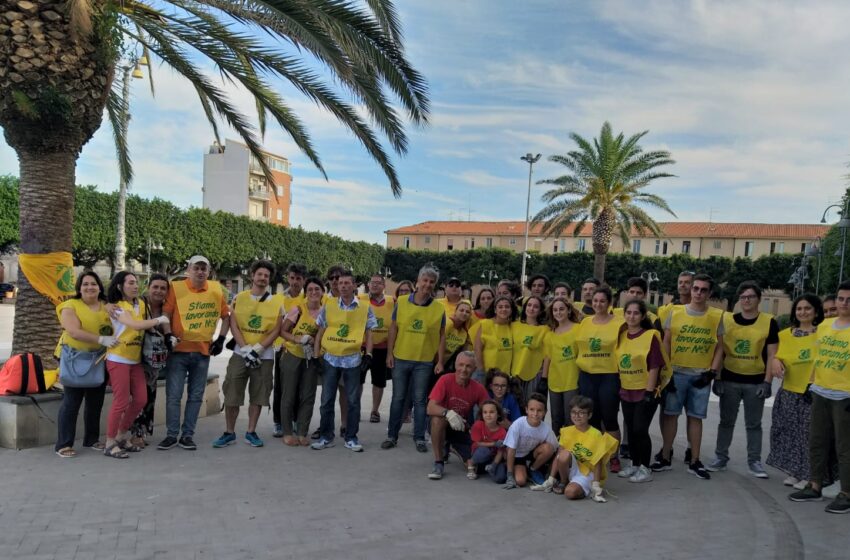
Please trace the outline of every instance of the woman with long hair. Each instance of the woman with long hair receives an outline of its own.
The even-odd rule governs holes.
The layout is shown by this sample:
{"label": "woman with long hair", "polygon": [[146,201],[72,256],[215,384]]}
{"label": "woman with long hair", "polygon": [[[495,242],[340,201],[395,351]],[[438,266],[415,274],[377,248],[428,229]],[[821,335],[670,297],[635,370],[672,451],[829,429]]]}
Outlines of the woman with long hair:
{"label": "woman with long hair", "polygon": [[511,373],[518,381],[526,403],[533,392],[544,392],[538,390],[539,378],[541,374],[544,357],[544,348],[543,343],[547,330],[545,304],[541,296],[531,295],[526,298],[522,305],[519,320],[511,323],[511,331],[513,342],[513,352],[511,366]]}
{"label": "woman with long hair", "polygon": [[476,357],[476,371],[473,378],[482,383],[485,372],[493,368],[507,372],[511,371],[511,364],[513,353],[513,339],[511,331],[511,324],[516,319],[517,311],[513,301],[510,297],[498,296],[493,304],[494,314],[492,318],[482,320],[476,334],[474,345],[474,350]]}
{"label": "woman with long hair", "polygon": [[549,330],[546,335],[544,346],[543,378],[547,379],[549,393],[551,421],[554,432],[559,435],[561,428],[572,424],[570,417],[570,402],[578,392],[578,382],[579,372],[576,363],[577,354],[576,337],[578,324],[580,320],[578,312],[565,297],[556,296],[550,305],[547,313]]}

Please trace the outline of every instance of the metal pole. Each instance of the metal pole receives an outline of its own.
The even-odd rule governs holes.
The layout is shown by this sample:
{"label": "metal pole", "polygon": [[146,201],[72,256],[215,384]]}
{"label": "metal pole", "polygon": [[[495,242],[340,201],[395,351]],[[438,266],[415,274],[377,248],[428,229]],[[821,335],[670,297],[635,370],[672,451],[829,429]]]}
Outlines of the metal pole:
{"label": "metal pole", "polygon": [[525,225],[524,248],[522,261],[521,280],[520,282],[523,286],[526,282],[526,272],[528,253],[529,224],[530,218],[530,195],[531,189],[533,164],[537,162],[541,156],[540,153],[533,157],[531,153],[528,153],[520,159],[529,163],[528,187],[527,194],[527,204]]}
{"label": "metal pole", "polygon": [[820,247],[818,249],[817,262],[816,285],[815,294],[819,296],[819,279],[820,275],[821,255],[821,249]]}

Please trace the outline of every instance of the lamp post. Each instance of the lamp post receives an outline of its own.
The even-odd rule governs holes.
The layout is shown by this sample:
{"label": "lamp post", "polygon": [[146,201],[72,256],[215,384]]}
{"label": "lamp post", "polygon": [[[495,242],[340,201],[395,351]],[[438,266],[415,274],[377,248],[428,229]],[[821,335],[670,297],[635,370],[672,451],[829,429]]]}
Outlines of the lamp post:
{"label": "lamp post", "polygon": [[647,297],[650,297],[651,290],[651,286],[653,282],[658,282],[659,278],[656,272],[645,271],[639,276],[647,282]]}
{"label": "lamp post", "polygon": [[805,252],[805,256],[809,258],[816,257],[817,259],[817,265],[816,280],[815,293],[818,294],[819,292],[819,282],[821,257],[820,242],[820,238],[818,237],[815,242],[809,245]]}
{"label": "lamp post", "polygon": [[840,284],[843,280],[843,275],[845,256],[846,246],[847,230],[850,229],[850,218],[848,218],[848,206],[850,203],[850,198],[847,198],[843,205],[835,204],[828,206],[825,210],[820,223],[826,223],[826,215],[830,209],[835,207],[842,208],[841,214],[841,218],[836,225],[842,230],[842,241],[840,251],[840,262],[838,283]]}
{"label": "lamp post", "polygon": [[482,279],[486,278],[487,279],[488,287],[491,287],[491,283],[492,279],[499,279],[495,270],[485,270],[481,275]]}
{"label": "lamp post", "polygon": [[522,261],[521,280],[521,285],[526,284],[526,263],[528,256],[528,243],[529,231],[530,209],[530,196],[532,180],[533,165],[540,159],[541,155],[539,153],[535,156],[528,152],[526,155],[521,157],[520,159],[527,162],[529,167],[526,216],[525,225],[524,248]]}

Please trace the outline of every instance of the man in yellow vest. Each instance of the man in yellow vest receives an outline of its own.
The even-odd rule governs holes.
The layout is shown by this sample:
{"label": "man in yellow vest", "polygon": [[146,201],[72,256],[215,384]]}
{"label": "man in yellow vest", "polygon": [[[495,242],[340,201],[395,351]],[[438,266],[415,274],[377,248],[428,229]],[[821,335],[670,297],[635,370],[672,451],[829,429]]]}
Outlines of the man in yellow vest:
{"label": "man in yellow vest", "polygon": [[389,332],[387,366],[393,370],[393,392],[387,438],[381,445],[382,449],[390,449],[396,446],[405,412],[405,399],[412,384],[413,390],[414,425],[413,434],[416,450],[426,454],[425,430],[427,418],[426,407],[429,383],[432,373],[438,375],[443,372],[445,348],[445,327],[446,321],[445,308],[432,297],[440,275],[432,266],[426,265],[420,269],[414,293],[402,298],[396,303]]}
{"label": "man in yellow vest", "polygon": [[[166,416],[167,436],[158,445],[158,449],[166,450],[178,445],[187,450],[198,449],[193,439],[196,424],[206,386],[210,357],[221,353],[230,321],[226,295],[219,282],[208,280],[211,265],[206,257],[197,254],[188,260],[187,279],[173,281],[162,310],[171,321],[162,326],[170,352],[166,369]],[[188,393],[182,426],[180,422],[180,411],[184,385]],[[221,325],[219,336],[213,340],[220,319]]]}
{"label": "man in yellow vest", "polygon": [[672,448],[678,425],[678,418],[684,407],[687,417],[687,437],[692,450],[692,456],[687,471],[703,481],[711,478],[700,459],[703,422],[707,415],[711,381],[715,378],[722,363],[723,327],[723,311],[707,305],[714,283],[710,276],[700,273],[694,277],[690,304],[674,306],[665,323],[664,347],[671,360],[673,372],[673,379],[664,398],[662,431],[663,447],[659,458],[649,467],[655,472],[671,470]]}
{"label": "man in yellow vest", "polygon": [[830,456],[834,444],[839,466],[840,492],[824,510],[829,513],[850,513],[850,280],[839,285],[836,299],[838,317],[826,320],[817,327],[813,382],[807,390],[812,399],[809,444],[811,471],[811,481],[805,488],[790,495],[789,499],[797,502],[822,500],[822,483],[830,464]]}
{"label": "man in yellow vest", "polygon": [[778,347],[778,326],[772,315],[758,311],[762,293],[760,286],[753,281],[745,281],[738,286],[737,293],[740,309],[739,313],[724,315],[723,366],[719,379],[715,379],[713,391],[719,397],[720,418],[714,459],[706,468],[712,472],[726,470],[729,459],[729,450],[740,405],[743,400],[746,429],[748,472],[756,478],[769,478],[761,462],[762,436],[761,423],[765,399],[771,396],[772,375],[766,364],[772,363]]}
{"label": "man in yellow vest", "polygon": [[444,306],[446,317],[452,317],[457,306],[462,299],[462,283],[458,278],[452,277],[447,282],[445,286],[445,297],[436,299],[436,301]]}
{"label": "man in yellow vest", "polygon": [[244,403],[246,386],[249,392],[248,428],[244,440],[253,447],[261,447],[265,444],[255,431],[262,407],[268,406],[272,386],[274,363],[274,342],[279,333],[283,299],[282,295],[273,296],[268,289],[270,281],[275,272],[274,264],[265,260],[258,260],[250,267],[251,289],[239,293],[233,300],[230,328],[236,347],[228,363],[226,375],[222,388],[224,400],[226,428],[223,434],[213,442],[213,448],[223,448],[236,442],[235,427],[240,407]]}
{"label": "man in yellow vest", "polygon": [[[305,265],[298,263],[291,263],[287,268],[287,287],[283,294],[283,309],[287,312],[305,301],[303,288],[307,273],[307,269]],[[276,353],[275,357],[274,382],[272,405],[274,428],[273,437],[283,437],[281,422],[282,382],[282,358],[284,351],[282,338],[278,337],[275,342]]]}
{"label": "man in yellow vest", "polygon": [[[370,415],[370,422],[377,423],[381,420],[379,410],[387,380],[388,369],[386,365],[388,336],[394,307],[394,300],[392,296],[386,297],[384,293],[385,287],[385,278],[379,274],[373,274],[370,279],[368,286],[368,295],[363,299],[368,299],[371,311],[375,315],[377,323],[372,332],[372,352],[373,358],[368,365],[368,369],[371,373],[372,395],[372,407]],[[362,368],[361,385],[365,383],[367,367]]]}
{"label": "man in yellow vest", "polygon": [[[316,319],[319,329],[315,337],[314,350],[316,356],[322,355],[323,372],[321,405],[320,438],[310,446],[317,451],[333,446],[335,414],[334,404],[339,383],[342,379],[348,402],[346,422],[345,447],[351,451],[362,452],[363,448],[357,437],[360,419],[360,382],[361,360],[372,360],[372,331],[377,325],[377,321],[369,306],[361,303],[355,295],[354,275],[348,270],[340,272],[337,282],[339,297],[329,297]],[[360,354],[364,346],[366,354]]]}
{"label": "man in yellow vest", "polygon": [[658,307],[658,315],[662,325],[666,322],[667,316],[674,305],[686,305],[690,303],[691,299],[691,290],[695,273],[691,271],[683,271],[678,275],[677,282],[677,296],[669,303]]}

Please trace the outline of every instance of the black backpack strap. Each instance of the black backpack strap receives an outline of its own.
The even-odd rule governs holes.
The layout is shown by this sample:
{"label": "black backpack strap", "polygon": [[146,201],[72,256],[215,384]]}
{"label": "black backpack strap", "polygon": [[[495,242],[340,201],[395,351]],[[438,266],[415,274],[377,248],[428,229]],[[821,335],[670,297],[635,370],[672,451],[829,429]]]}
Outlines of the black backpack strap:
{"label": "black backpack strap", "polygon": [[36,370],[36,380],[38,387],[38,393],[41,394],[46,393],[47,390],[44,375],[44,370],[42,362],[40,356],[36,354],[30,354],[32,355]]}
{"label": "black backpack strap", "polygon": [[28,358],[29,354],[21,354],[17,356],[21,362],[21,374],[20,395],[27,395],[29,376],[29,360]]}

